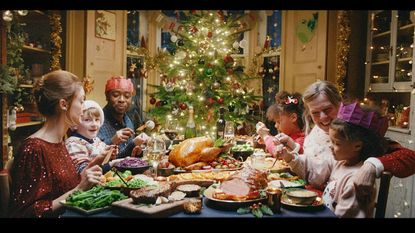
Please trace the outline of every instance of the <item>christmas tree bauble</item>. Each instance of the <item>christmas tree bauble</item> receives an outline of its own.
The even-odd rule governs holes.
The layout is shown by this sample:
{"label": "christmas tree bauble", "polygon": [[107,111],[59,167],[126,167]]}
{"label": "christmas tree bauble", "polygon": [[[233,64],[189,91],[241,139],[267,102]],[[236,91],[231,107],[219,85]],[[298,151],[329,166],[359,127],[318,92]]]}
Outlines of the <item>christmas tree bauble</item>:
{"label": "christmas tree bauble", "polygon": [[229,55],[225,57],[224,60],[225,63],[233,63],[234,62],[234,58],[233,60],[232,56],[229,56]]}
{"label": "christmas tree bauble", "polygon": [[181,103],[179,106],[181,110],[186,110],[187,109],[187,105],[185,103]]}
{"label": "christmas tree bauble", "polygon": [[175,43],[178,39],[176,35],[172,35],[171,38],[170,38],[173,43]]}
{"label": "christmas tree bauble", "polygon": [[213,105],[216,101],[212,98],[211,97],[207,99],[208,106],[209,105]]}
{"label": "christmas tree bauble", "polygon": [[208,32],[207,37],[210,38],[212,37],[213,33],[212,32]]}
{"label": "christmas tree bauble", "polygon": [[179,39],[177,42],[178,47],[179,46],[183,46],[184,44],[184,43],[183,39]]}
{"label": "christmas tree bauble", "polygon": [[205,64],[205,60],[203,59],[199,59],[198,64],[200,65],[204,65]]}
{"label": "christmas tree bauble", "polygon": [[161,100],[161,104],[162,106],[167,104],[167,101],[163,100],[162,102]]}
{"label": "christmas tree bauble", "polygon": [[216,82],[213,83],[212,88],[215,89],[219,89],[221,84],[220,83],[216,81]]}
{"label": "christmas tree bauble", "polygon": [[156,102],[156,98],[152,97],[149,102],[150,102],[150,104],[154,105],[157,101]]}
{"label": "christmas tree bauble", "polygon": [[155,105],[156,107],[160,107],[162,105],[161,101],[157,101]]}
{"label": "christmas tree bauble", "polygon": [[212,76],[213,72],[213,69],[211,68],[207,68],[207,70],[206,68],[204,72],[205,74],[205,75],[209,77]]}
{"label": "christmas tree bauble", "polygon": [[223,104],[224,103],[224,99],[222,98],[220,98],[216,101],[220,104]]}

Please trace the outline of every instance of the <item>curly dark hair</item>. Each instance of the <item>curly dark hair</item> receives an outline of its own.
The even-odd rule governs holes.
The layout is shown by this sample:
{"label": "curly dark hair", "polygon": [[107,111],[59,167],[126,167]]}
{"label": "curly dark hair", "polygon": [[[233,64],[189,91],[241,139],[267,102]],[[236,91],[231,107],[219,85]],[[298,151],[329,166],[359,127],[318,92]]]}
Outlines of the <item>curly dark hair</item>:
{"label": "curly dark hair", "polygon": [[291,113],[296,113],[297,115],[297,124],[300,129],[303,129],[305,124],[304,123],[304,103],[302,99],[302,95],[301,94],[297,92],[291,93],[284,91],[280,91],[282,92],[277,93],[275,97],[276,104],[277,104],[282,112]]}

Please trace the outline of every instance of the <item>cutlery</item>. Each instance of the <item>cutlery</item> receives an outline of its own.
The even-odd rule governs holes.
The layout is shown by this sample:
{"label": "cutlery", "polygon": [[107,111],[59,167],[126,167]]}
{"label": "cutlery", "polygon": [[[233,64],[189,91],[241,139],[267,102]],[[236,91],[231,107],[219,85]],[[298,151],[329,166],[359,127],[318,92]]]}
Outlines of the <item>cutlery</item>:
{"label": "cutlery", "polygon": [[126,186],[128,189],[129,185],[128,184],[119,173],[117,169],[114,167],[112,167],[111,170],[114,171],[117,176],[119,176],[119,177]]}

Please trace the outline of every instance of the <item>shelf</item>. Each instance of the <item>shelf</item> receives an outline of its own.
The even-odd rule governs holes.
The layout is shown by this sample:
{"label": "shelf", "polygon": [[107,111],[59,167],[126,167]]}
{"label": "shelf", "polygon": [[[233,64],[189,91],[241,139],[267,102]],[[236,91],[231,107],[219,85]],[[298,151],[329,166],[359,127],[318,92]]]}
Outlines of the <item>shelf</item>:
{"label": "shelf", "polygon": [[409,24],[404,26],[403,26],[398,29],[400,30],[404,30],[415,26],[415,24]]}
{"label": "shelf", "polygon": [[43,121],[30,121],[32,122],[22,123],[16,124],[16,128],[30,126],[36,125],[43,124]]}
{"label": "shelf", "polygon": [[373,37],[374,38],[383,36],[388,35],[392,34],[391,33],[391,31],[385,31],[387,32],[383,32],[378,34],[374,34]]}
{"label": "shelf", "polygon": [[402,133],[409,134],[411,133],[411,130],[410,129],[395,127],[393,127],[392,126],[387,129],[390,131],[398,132]]}
{"label": "shelf", "polygon": [[398,62],[410,61],[413,59],[410,57],[406,58],[400,58],[399,57]]}
{"label": "shelf", "polygon": [[31,88],[35,87],[31,84],[22,84],[20,85],[19,86],[19,87],[24,88]]}
{"label": "shelf", "polygon": [[42,53],[46,55],[48,55],[52,52],[49,50],[47,50],[40,48],[33,47],[26,45],[23,46],[23,51],[27,51],[31,52]]}
{"label": "shelf", "polygon": [[144,55],[139,55],[138,53],[132,52],[128,50],[127,51],[126,53],[127,57],[134,57],[135,58],[144,57]]}
{"label": "shelf", "polygon": [[389,64],[389,60],[384,60],[386,61],[373,62],[372,65],[380,65]]}

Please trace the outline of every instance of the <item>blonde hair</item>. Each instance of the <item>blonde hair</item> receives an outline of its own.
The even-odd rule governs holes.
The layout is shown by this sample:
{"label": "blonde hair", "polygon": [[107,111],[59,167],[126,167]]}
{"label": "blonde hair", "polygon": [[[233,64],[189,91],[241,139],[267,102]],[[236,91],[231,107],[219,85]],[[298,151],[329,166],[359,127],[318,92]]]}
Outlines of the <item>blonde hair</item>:
{"label": "blonde hair", "polygon": [[306,134],[308,134],[311,129],[311,125],[313,124],[308,106],[308,103],[312,101],[320,95],[323,94],[327,97],[331,104],[332,104],[337,108],[339,107],[342,100],[342,98],[339,91],[335,85],[331,82],[323,80],[324,81],[318,81],[308,86],[304,92],[303,96],[303,100],[305,104],[305,108],[306,110],[304,113],[306,125]]}
{"label": "blonde hair", "polygon": [[93,118],[94,117],[98,118],[102,121],[100,112],[97,108],[93,107],[92,107],[85,109],[83,112],[83,117],[89,117]]}

